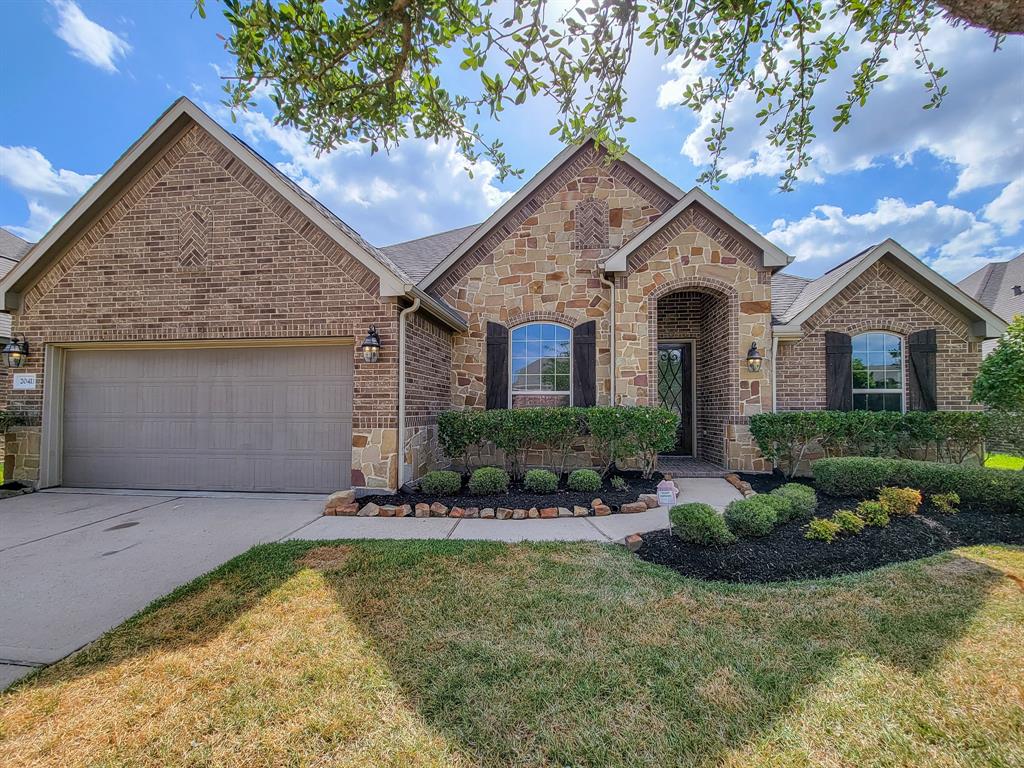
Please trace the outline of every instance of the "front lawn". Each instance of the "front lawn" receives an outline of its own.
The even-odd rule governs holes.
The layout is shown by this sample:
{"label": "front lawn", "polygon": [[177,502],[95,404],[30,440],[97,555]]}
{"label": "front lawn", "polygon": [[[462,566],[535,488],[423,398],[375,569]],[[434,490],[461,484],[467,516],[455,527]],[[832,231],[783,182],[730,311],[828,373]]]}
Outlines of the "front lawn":
{"label": "front lawn", "polygon": [[335,547],[298,542],[260,546],[154,605],[76,656],[41,673],[0,699],[0,765],[287,766],[946,766],[1021,765],[1024,724],[1024,550],[1003,546],[975,547],[836,580],[771,585],[729,585],[688,580],[611,546],[444,542],[347,542]]}
{"label": "front lawn", "polygon": [[1019,457],[1007,454],[990,454],[986,457],[985,466],[991,468],[1013,470],[1024,470],[1024,457]]}

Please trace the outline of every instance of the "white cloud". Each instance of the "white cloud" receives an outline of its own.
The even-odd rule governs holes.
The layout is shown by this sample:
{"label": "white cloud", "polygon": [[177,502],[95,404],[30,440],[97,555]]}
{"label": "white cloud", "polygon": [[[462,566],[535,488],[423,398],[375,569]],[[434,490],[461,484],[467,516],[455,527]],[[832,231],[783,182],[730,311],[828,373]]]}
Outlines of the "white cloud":
{"label": "white cloud", "polygon": [[1024,220],[1024,178],[1012,182],[1005,187],[998,196],[983,209],[985,217],[999,226],[1005,235],[1014,235],[1019,231]]}
{"label": "white cloud", "polygon": [[494,185],[498,173],[492,163],[484,161],[473,166],[473,179],[465,173],[466,161],[451,142],[408,139],[389,155],[371,155],[364,145],[352,143],[318,156],[301,131],[277,125],[260,111],[247,111],[238,115],[242,136],[257,148],[283,157],[277,166],[330,209],[373,243],[388,244],[480,221],[512,194]]}
{"label": "white cloud", "polygon": [[132,48],[126,40],[88,18],[77,4],[71,0],[50,0],[58,15],[58,25],[54,33],[68,44],[73,55],[109,73],[118,72],[116,62],[129,54]]}
{"label": "white cloud", "polygon": [[29,212],[29,219],[24,225],[3,225],[26,239],[38,240],[67,209],[98,179],[100,175],[86,175],[63,169],[55,169],[48,159],[36,148],[20,146],[0,146],[0,178],[24,196]]}
{"label": "white cloud", "polygon": [[[1021,75],[1024,40],[1009,38],[1003,50],[993,54],[991,38],[977,30],[953,29],[939,21],[927,39],[932,60],[950,70],[944,81],[950,92],[938,110],[921,109],[926,100],[920,71],[915,68],[913,47],[907,45],[892,53],[884,71],[889,77],[876,88],[864,109],[855,109],[851,123],[835,134],[830,128],[834,106],[842,101],[850,79],[834,74],[819,90],[817,103],[818,137],[812,146],[813,162],[801,175],[805,181],[821,182],[827,175],[864,169],[884,159],[911,164],[915,153],[925,151],[957,167],[958,179],[953,194],[1019,179],[1024,173],[1024,102]],[[748,93],[743,93],[729,106],[728,119],[734,128],[722,166],[733,182],[748,176],[779,176],[787,164],[785,153],[769,146],[755,116],[758,107]],[[709,131],[712,109],[700,115],[697,127],[685,138],[681,152],[697,166],[706,164],[708,156],[704,140]],[[683,70],[678,58],[665,67],[674,76],[660,88],[658,105],[666,109],[677,103],[683,87],[699,73]],[[843,73],[862,57],[865,47],[853,40]],[[779,59],[793,58],[784,50]]]}
{"label": "white cloud", "polygon": [[974,213],[949,205],[940,205],[931,200],[913,206],[898,198],[884,198],[877,201],[872,211],[847,214],[840,206],[819,205],[805,217],[794,221],[776,220],[766,236],[796,258],[792,272],[815,276],[863,249],[891,237],[950,279],[957,280],[993,258],[991,249],[998,241],[998,230],[992,223],[981,220]]}

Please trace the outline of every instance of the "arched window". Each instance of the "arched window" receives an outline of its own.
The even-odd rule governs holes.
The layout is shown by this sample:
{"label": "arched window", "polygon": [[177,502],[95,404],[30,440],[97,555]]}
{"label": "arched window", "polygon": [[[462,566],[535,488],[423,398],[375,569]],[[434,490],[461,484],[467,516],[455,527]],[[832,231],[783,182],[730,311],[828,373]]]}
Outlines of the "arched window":
{"label": "arched window", "polygon": [[[554,323],[536,322],[515,328],[511,334],[511,366],[510,387],[514,406],[517,399],[524,404],[550,404],[551,396],[563,396],[567,405],[571,395],[571,329]],[[531,400],[531,396],[543,397],[535,403]]]}
{"label": "arched window", "polygon": [[903,412],[904,408],[904,372],[902,338],[894,334],[882,332],[869,332],[852,337],[853,408],[859,410]]}

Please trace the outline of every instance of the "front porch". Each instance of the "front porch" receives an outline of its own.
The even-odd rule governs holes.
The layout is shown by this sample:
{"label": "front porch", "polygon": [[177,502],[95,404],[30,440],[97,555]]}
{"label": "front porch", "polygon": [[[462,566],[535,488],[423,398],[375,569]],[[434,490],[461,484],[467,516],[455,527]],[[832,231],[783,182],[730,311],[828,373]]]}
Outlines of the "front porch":
{"label": "front porch", "polygon": [[697,458],[672,455],[665,454],[658,457],[657,469],[664,474],[670,474],[674,479],[685,478],[718,478],[723,477],[732,471],[719,465]]}

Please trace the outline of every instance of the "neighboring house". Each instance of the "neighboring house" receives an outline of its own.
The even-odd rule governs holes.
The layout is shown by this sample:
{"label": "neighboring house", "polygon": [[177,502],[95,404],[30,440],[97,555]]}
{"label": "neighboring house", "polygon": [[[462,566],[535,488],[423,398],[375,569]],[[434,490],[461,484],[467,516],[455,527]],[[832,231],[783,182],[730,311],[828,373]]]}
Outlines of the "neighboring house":
{"label": "neighboring house", "polygon": [[[0,228],[0,280],[23,258],[33,245],[5,229]],[[10,338],[11,326],[11,319],[9,314],[0,313],[0,343],[5,343]]]}
{"label": "neighboring house", "polygon": [[[12,392],[12,407],[40,426],[19,427],[7,443],[13,477],[43,485],[326,491],[348,486],[391,487],[431,466],[436,457],[436,415],[446,409],[558,404],[665,404],[683,414],[676,452],[733,468],[766,469],[746,427],[750,415],[778,408],[966,408],[983,340],[1001,335],[1006,323],[890,240],[868,249],[815,281],[784,275],[789,256],[700,190],[683,191],[629,154],[610,163],[592,143],[565,149],[482,224],[384,248],[374,247],[186,99],[180,99],[156,122],[0,284],[5,306],[32,347],[24,372],[37,374],[37,388]],[[372,323],[381,339],[379,362],[366,362],[358,348]],[[755,341],[767,360],[758,372],[750,370],[746,354]]]}
{"label": "neighboring house", "polygon": [[[990,263],[960,281],[957,286],[1009,323],[1017,315],[1024,314],[1024,252],[1007,261]],[[987,356],[994,348],[998,340],[989,340],[983,343],[983,353]]]}

